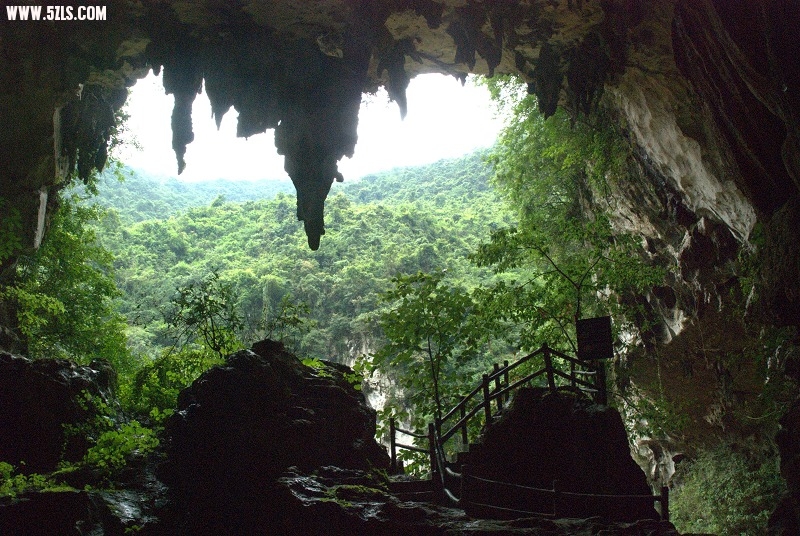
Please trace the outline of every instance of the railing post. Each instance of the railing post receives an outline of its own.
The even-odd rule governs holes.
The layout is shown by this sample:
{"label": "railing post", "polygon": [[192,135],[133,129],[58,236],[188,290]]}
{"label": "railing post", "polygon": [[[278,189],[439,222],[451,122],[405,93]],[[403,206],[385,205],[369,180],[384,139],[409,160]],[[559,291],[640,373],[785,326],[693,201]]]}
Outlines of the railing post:
{"label": "railing post", "polygon": [[[501,381],[499,373],[500,368],[498,363],[493,363],[493,369],[495,377],[495,391],[499,392],[501,388]],[[503,410],[503,400],[502,396],[497,396],[497,406],[498,412]]]}
{"label": "railing post", "polygon": [[662,486],[661,491],[661,496],[660,500],[661,508],[661,520],[665,521],[669,521],[669,488],[666,486]]}
{"label": "railing post", "polygon": [[[508,370],[509,364],[508,360],[504,360],[503,364],[504,370],[504,386],[507,387],[510,385],[510,379]],[[504,398],[507,403],[510,398],[510,392],[507,391]]]}
{"label": "railing post", "polygon": [[460,408],[460,419],[462,422],[461,433],[462,445],[467,448],[468,445],[468,428],[466,420],[465,421],[466,415],[466,404],[462,404]]}
{"label": "railing post", "polygon": [[575,363],[572,361],[570,361],[570,385],[573,389],[576,388],[576,382]]}
{"label": "railing post", "polygon": [[392,475],[397,474],[397,466],[396,443],[396,427],[395,418],[391,417],[389,421],[390,437],[390,459],[391,457],[390,472]]}
{"label": "railing post", "polygon": [[435,427],[435,423],[429,423],[428,431],[429,449],[429,453],[431,465],[431,477],[435,486],[441,484],[441,480],[438,474],[437,451]]}
{"label": "railing post", "polygon": [[543,357],[545,362],[546,372],[548,383],[549,388],[552,393],[556,391],[553,368],[552,357],[548,345],[545,343],[542,348],[543,350]]}
{"label": "railing post", "polygon": [[595,369],[596,371],[597,403],[601,405],[607,405],[608,400],[607,395],[605,361],[595,361],[596,365]]}
{"label": "railing post", "polygon": [[558,480],[554,480],[552,486],[553,484],[553,514],[556,519],[560,519],[561,509],[560,501],[561,499],[560,487],[560,483]]}
{"label": "railing post", "polygon": [[490,397],[489,376],[485,373],[482,377],[482,382],[484,401],[485,423],[488,428],[491,422],[491,402]]}
{"label": "railing post", "polygon": [[468,476],[468,464],[463,464],[461,467],[461,486],[459,498],[460,500],[460,507],[466,510],[469,499]]}

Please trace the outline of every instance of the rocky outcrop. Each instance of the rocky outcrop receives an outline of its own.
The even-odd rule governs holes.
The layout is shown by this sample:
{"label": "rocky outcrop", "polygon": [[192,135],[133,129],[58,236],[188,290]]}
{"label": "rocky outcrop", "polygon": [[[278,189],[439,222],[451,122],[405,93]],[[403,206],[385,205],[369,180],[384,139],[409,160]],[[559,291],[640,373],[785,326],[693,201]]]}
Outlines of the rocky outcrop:
{"label": "rocky outcrop", "polygon": [[[543,388],[522,388],[514,395],[511,405],[485,430],[477,452],[470,452],[468,462],[469,473],[483,478],[543,489],[552,489],[555,480],[560,491],[604,495],[652,495],[645,475],[631,457],[627,436],[620,414],[611,407],[597,405],[585,396],[569,392],[551,393]],[[561,500],[560,508],[564,517],[581,518],[596,516],[615,521],[630,521],[659,518],[652,504],[634,504],[602,500],[572,499],[565,495]],[[545,496],[540,504],[536,497],[523,498],[521,493],[502,498],[507,507],[524,511],[549,512],[553,510],[552,498]],[[497,497],[481,497],[482,490],[478,488],[469,495],[475,503],[493,504]],[[493,487],[492,494],[500,493]],[[476,515],[483,512],[479,507]]]}
{"label": "rocky outcrop", "polygon": [[230,355],[226,364],[212,368],[181,393],[177,412],[167,423],[166,461],[158,474],[169,487],[175,519],[185,534],[227,534],[230,527],[237,527],[238,534],[257,534],[263,527],[279,524],[285,513],[275,506],[282,491],[276,481],[291,467],[305,475],[327,465],[344,470],[377,471],[389,468],[388,454],[375,442],[375,413],[345,377],[346,367],[327,363],[319,368],[306,367],[278,343],[263,341],[246,350]]}
{"label": "rocky outcrop", "polygon": [[719,0],[677,2],[673,24],[673,41],[677,65],[707,105],[715,124],[731,151],[729,165],[740,172],[731,175],[759,212],[768,217],[789,200],[796,197],[800,183],[800,143],[798,117],[800,106],[800,73],[794,60],[800,52],[800,45],[794,37],[800,26],[800,5],[792,1],[772,3],[744,2],[735,5]]}
{"label": "rocky outcrop", "polygon": [[86,367],[64,360],[33,360],[0,352],[0,459],[17,467],[22,473],[44,473],[55,470],[59,461],[79,461],[89,447],[84,432],[91,427],[91,421],[98,415],[96,402],[113,406],[116,374],[107,362],[95,361]]}

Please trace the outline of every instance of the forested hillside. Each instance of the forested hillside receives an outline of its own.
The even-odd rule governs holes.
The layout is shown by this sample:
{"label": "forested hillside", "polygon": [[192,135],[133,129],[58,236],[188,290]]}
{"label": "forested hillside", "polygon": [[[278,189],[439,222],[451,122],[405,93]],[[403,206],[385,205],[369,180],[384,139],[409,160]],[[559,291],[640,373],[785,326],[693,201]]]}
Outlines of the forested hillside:
{"label": "forested hillside", "polygon": [[291,181],[239,181],[220,179],[206,182],[188,183],[172,178],[151,176],[144,172],[120,165],[108,169],[98,177],[97,189],[100,195],[96,199],[101,206],[115,210],[123,222],[136,222],[151,219],[165,218],[180,211],[193,207],[207,205],[221,196],[227,201],[240,202],[272,198],[279,193],[293,193],[294,189]]}
{"label": "forested hillside", "polygon": [[[364,351],[371,351],[378,332],[370,318],[379,306],[379,294],[388,289],[391,277],[404,273],[447,271],[450,277],[472,287],[489,275],[488,270],[475,267],[465,257],[498,226],[508,224],[512,219],[488,184],[490,170],[479,153],[458,159],[443,161],[423,167],[397,169],[335,188],[327,202],[325,246],[315,253],[307,248],[301,225],[295,218],[295,196],[269,191],[269,183],[216,183],[204,184],[160,183],[134,176],[122,182],[105,179],[96,202],[110,209],[99,230],[100,241],[114,253],[117,283],[122,292],[120,310],[134,324],[128,331],[130,345],[137,354],[155,356],[162,347],[172,344],[162,310],[180,287],[195,283],[215,272],[222,282],[231,284],[243,322],[240,336],[247,342],[267,335],[266,323],[280,311],[282,298],[307,309],[308,323],[293,333],[295,348],[305,355],[347,361]],[[262,198],[236,203],[236,197]],[[164,217],[144,219],[151,214]]]}
{"label": "forested hillside", "polygon": [[354,183],[343,183],[340,188],[356,201],[364,203],[375,202],[396,203],[426,200],[440,206],[447,204],[454,206],[459,204],[470,205],[483,198],[483,195],[493,190],[489,183],[492,172],[491,167],[484,162],[487,152],[480,151],[465,157],[440,161],[426,166],[397,168],[379,174],[369,175]]}
{"label": "forested hillside", "polygon": [[[281,193],[294,196],[295,190],[290,180],[280,181],[270,180],[252,181],[220,179],[204,182],[184,182],[171,177],[160,177],[120,164],[99,175],[96,186],[99,195],[93,199],[102,207],[116,211],[121,221],[129,223],[153,219],[164,219],[190,208],[208,205],[216,200],[234,202],[269,200]],[[386,172],[366,176],[360,180],[334,184],[333,193],[341,191],[354,201],[362,203],[379,202],[390,204],[425,199],[439,206],[456,201],[467,204],[477,194],[491,190],[488,180],[492,172],[484,162],[486,150],[465,157],[441,161],[424,166],[396,168]],[[76,191],[84,194],[85,188],[77,187]]]}

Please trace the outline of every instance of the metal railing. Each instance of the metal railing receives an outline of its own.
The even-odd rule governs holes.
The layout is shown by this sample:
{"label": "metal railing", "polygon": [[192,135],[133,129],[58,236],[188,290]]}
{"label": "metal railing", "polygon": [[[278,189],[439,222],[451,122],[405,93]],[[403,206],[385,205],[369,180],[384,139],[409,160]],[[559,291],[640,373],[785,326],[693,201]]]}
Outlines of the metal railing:
{"label": "metal railing", "polygon": [[[559,379],[566,380],[572,389],[579,389],[594,396],[598,403],[605,404],[607,399],[604,375],[599,373],[599,367],[595,369],[585,370],[590,364],[551,348],[545,343],[541,348],[521,358],[513,364],[504,363],[502,367],[495,363],[493,373],[482,375],[482,383],[461,399],[459,403],[444,415],[436,424],[442,443],[446,442],[460,431],[463,443],[467,444],[468,434],[468,425],[471,419],[482,412],[484,417],[484,423],[490,423],[493,416],[492,403],[499,413],[508,402],[512,392],[540,377],[545,376],[550,391],[557,391]],[[510,383],[511,373],[534,358],[541,355],[545,366]],[[570,365],[570,372],[566,373],[555,367],[553,361],[554,357],[564,360]],[[458,414],[458,420],[444,432],[442,426]],[[582,377],[596,377],[604,381],[590,382]]]}
{"label": "metal railing", "polygon": [[[595,366],[553,349],[545,343],[541,348],[521,358],[511,365],[506,360],[503,365],[494,364],[492,373],[483,375],[480,384],[464,397],[440,419],[429,425],[427,434],[421,434],[399,428],[394,418],[390,418],[390,446],[391,470],[394,475],[399,469],[397,458],[397,448],[426,454],[430,457],[431,481],[442,499],[451,505],[463,508],[475,506],[500,512],[557,517],[564,511],[563,505],[566,500],[589,499],[594,500],[603,499],[619,503],[660,503],[661,520],[669,520],[669,500],[668,487],[661,488],[661,495],[612,495],[577,493],[559,490],[557,480],[553,484],[553,489],[543,489],[487,479],[469,474],[467,465],[463,465],[458,472],[454,464],[448,461],[445,451],[445,444],[459,432],[463,444],[468,444],[468,425],[473,418],[482,414],[484,424],[490,424],[494,416],[493,405],[499,413],[509,401],[512,392],[540,377],[544,376],[551,393],[563,388],[578,390],[593,396],[596,402],[604,405],[607,401],[604,370],[602,365]],[[501,505],[474,501],[470,496],[477,488],[476,483],[480,484],[482,490],[504,487],[514,489],[517,494],[536,494],[547,496],[552,504],[551,512],[536,512],[511,508]],[[545,367],[511,380],[513,371],[540,355]],[[416,439],[428,440],[428,449],[396,442],[398,431]],[[569,374],[554,366],[553,357],[564,360],[569,366]],[[443,425],[457,417],[456,421],[443,432]]]}

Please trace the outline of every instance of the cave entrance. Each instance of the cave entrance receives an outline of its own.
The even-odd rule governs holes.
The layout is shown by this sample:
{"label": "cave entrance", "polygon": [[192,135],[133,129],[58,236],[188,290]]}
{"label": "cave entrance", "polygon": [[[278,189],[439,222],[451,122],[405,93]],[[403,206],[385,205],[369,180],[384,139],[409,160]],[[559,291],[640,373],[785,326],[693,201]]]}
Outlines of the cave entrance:
{"label": "cave entrance", "polygon": [[[297,221],[293,186],[274,145],[274,130],[245,139],[236,137],[236,111],[226,113],[218,131],[205,92],[196,97],[193,106],[194,141],[187,146],[185,171],[178,177],[171,130],[173,96],[165,94],[161,80],[152,74],[134,85],[128,100],[124,140],[141,147],[124,147],[119,158],[126,166],[122,183],[109,174],[101,179],[99,203],[118,212],[115,225],[101,226],[101,241],[115,256],[117,286],[121,289],[120,311],[131,323],[126,330],[131,348],[148,362],[170,343],[161,311],[174,298],[176,289],[220,290],[220,284],[231,285],[242,324],[239,337],[244,346],[265,337],[283,338],[294,353],[352,364],[357,355],[374,351],[375,330],[364,322],[395,275],[451,269],[455,258],[461,272],[478,269],[467,266],[466,256],[479,241],[488,239],[490,227],[502,224],[499,205],[488,202],[488,166],[475,176],[483,157],[477,151],[491,147],[502,125],[485,87],[441,75],[419,75],[408,87],[408,113],[402,121],[399,110],[383,90],[363,96],[354,158],[338,162],[345,182],[336,183],[326,202],[326,233],[319,251],[309,251],[302,224]],[[267,327],[267,320],[280,315],[284,324]],[[298,327],[288,324],[299,317],[307,322]],[[214,272],[219,280],[204,279]]]}
{"label": "cave entrance", "polygon": [[[356,181],[367,175],[396,168],[429,164],[441,159],[456,158],[493,144],[502,125],[501,119],[496,116],[487,89],[471,78],[463,85],[453,77],[437,74],[424,74],[412,79],[407,92],[409,110],[405,119],[401,119],[397,104],[391,102],[384,88],[373,94],[364,94],[359,114],[358,141],[353,158],[343,157],[338,163],[346,182]],[[219,179],[256,181],[265,180],[290,181],[283,168],[284,157],[278,154],[274,144],[274,129],[245,138],[236,137],[238,111],[231,109],[217,126],[212,116],[211,106],[204,90],[193,102],[192,122],[195,140],[187,146],[185,170],[178,177],[176,160],[172,147],[171,117],[174,98],[164,93],[161,77],[151,73],[132,88],[126,105],[129,116],[124,139],[128,145],[119,158],[133,169],[158,178],[175,178],[187,182],[201,182]]]}
{"label": "cave entrance", "polygon": [[[235,334],[242,348],[264,338],[280,339],[295,354],[304,358],[322,358],[352,365],[357,356],[375,351],[378,332],[365,319],[375,311],[393,276],[456,268],[467,277],[478,277],[465,258],[477,242],[488,239],[490,228],[503,222],[499,199],[489,202],[488,169],[480,152],[491,146],[502,126],[486,87],[440,75],[421,75],[412,80],[407,92],[408,112],[405,119],[384,90],[362,96],[355,154],[338,162],[345,180],[329,193],[326,209],[326,235],[318,252],[310,251],[295,209],[295,191],[274,144],[274,129],[245,139],[236,137],[236,110],[225,114],[218,130],[205,92],[196,96],[191,114],[195,138],[185,153],[186,168],[179,178],[172,143],[171,120],[174,96],[165,95],[161,79],[151,74],[134,85],[127,103],[126,142],[119,158],[126,166],[123,183],[110,176],[101,178],[99,203],[118,212],[115,225],[100,225],[101,241],[115,256],[117,286],[122,290],[118,309],[127,320],[127,344],[138,361],[154,368],[168,362],[183,367],[179,351],[161,362],[157,357],[174,342],[164,311],[175,311],[176,290],[183,289],[187,298],[230,292],[240,321]],[[200,362],[177,383],[188,383],[210,363]],[[372,407],[382,407],[383,401],[378,386],[368,393]]]}

